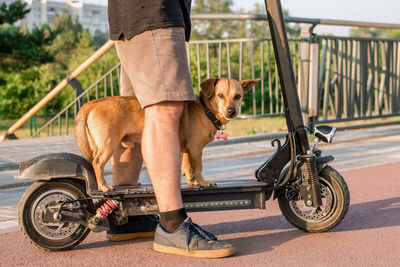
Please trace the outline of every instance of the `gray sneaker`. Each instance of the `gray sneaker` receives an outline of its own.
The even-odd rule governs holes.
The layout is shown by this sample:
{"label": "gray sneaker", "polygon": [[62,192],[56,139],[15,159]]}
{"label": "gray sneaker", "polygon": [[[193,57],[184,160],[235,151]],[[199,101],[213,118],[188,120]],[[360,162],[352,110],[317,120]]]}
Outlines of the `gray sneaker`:
{"label": "gray sneaker", "polygon": [[175,232],[170,233],[166,231],[159,224],[157,227],[155,233],[153,247],[155,251],[166,253],[188,256],[194,257],[211,258],[219,258],[231,256],[235,253],[235,247],[226,242],[216,240],[215,236],[204,230],[199,226],[193,223],[190,217],[188,217]]}

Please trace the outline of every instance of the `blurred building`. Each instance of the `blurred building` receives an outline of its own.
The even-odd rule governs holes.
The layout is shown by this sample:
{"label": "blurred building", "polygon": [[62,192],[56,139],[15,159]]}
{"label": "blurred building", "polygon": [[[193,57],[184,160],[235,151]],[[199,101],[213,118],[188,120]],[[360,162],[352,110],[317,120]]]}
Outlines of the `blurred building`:
{"label": "blurred building", "polygon": [[[21,1],[26,2],[31,10],[21,22],[25,24],[30,31],[34,26],[39,27],[44,24],[48,24],[50,25],[56,15],[61,15],[64,11],[70,14],[73,20],[77,19],[83,27],[83,28],[88,30],[93,35],[97,29],[103,32],[108,32],[107,7],[98,3],[85,3],[85,0],[23,0]],[[0,4],[3,3],[10,4],[16,0],[0,0]]]}

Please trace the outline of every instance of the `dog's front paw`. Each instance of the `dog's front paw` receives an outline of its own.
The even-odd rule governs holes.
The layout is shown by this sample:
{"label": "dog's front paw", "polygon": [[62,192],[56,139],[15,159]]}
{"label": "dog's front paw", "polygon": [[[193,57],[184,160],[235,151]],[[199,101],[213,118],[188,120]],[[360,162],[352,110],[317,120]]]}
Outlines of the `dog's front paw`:
{"label": "dog's front paw", "polygon": [[102,184],[104,185],[99,185],[98,188],[100,191],[104,192],[104,193],[113,191],[114,190],[113,186],[106,184]]}
{"label": "dog's front paw", "polygon": [[215,187],[215,183],[213,181],[205,180],[200,180],[202,181],[197,181],[199,186],[204,187]]}

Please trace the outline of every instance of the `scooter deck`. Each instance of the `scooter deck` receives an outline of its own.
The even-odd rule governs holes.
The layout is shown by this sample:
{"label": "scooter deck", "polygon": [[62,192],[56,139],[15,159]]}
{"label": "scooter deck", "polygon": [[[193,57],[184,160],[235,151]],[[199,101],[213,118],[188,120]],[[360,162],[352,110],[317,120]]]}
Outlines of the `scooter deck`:
{"label": "scooter deck", "polygon": [[[189,211],[203,211],[220,210],[265,208],[266,197],[269,198],[271,192],[266,190],[266,184],[258,181],[253,178],[249,179],[231,180],[221,180],[216,182],[216,186],[208,188],[196,187],[189,187],[183,183],[182,188],[182,196],[185,208]],[[116,186],[114,191],[105,193],[99,191],[91,193],[93,197],[109,197],[121,199],[123,215],[132,215],[151,214],[158,213],[158,208],[153,189],[150,185],[139,185],[137,186]]]}

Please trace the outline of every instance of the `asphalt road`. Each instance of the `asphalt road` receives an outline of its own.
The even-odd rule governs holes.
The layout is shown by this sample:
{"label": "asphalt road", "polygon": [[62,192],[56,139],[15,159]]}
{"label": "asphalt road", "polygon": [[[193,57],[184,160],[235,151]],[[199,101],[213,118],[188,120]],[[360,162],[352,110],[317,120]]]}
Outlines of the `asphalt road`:
{"label": "asphalt road", "polygon": [[106,241],[104,233],[97,234],[91,233],[83,243],[70,251],[51,253],[42,251],[29,244],[24,238],[21,232],[14,232],[0,235],[0,266],[7,266],[162,266],[317,266],[399,266],[400,258],[400,198],[399,194],[400,188],[398,173],[400,162],[358,169],[341,172],[348,184],[351,194],[351,204],[348,214],[341,224],[329,232],[317,234],[308,234],[296,229],[287,223],[281,215],[276,201],[267,201],[267,210],[249,210],[191,213],[190,216],[198,223],[217,235],[223,240],[227,240],[237,246],[237,255],[229,258],[208,260],[161,254],[153,251],[151,238],[120,243],[113,243]]}
{"label": "asphalt road", "polygon": [[[400,177],[399,173],[400,163],[400,135],[382,135],[373,137],[367,136],[351,140],[343,140],[337,144],[320,146],[325,154],[333,154],[336,159],[332,165],[341,172],[348,184],[351,196],[351,204],[348,214],[341,224],[327,233],[309,234],[298,230],[286,222],[280,211],[276,201],[268,201],[266,210],[245,210],[193,213],[190,214],[194,221],[217,235],[220,239],[229,241],[237,247],[237,254],[233,257],[222,259],[207,260],[160,254],[152,251],[152,239],[145,239],[120,243],[112,243],[107,241],[104,233],[91,233],[81,244],[70,251],[51,253],[42,251],[29,244],[21,232],[17,231],[0,234],[0,266],[84,266],[88,265],[105,266],[231,266],[235,265],[244,266],[399,266],[400,258]],[[252,177],[254,170],[268,157],[262,153],[244,150],[242,155],[232,157],[228,154],[205,161],[205,176],[216,181],[227,177],[237,179]],[[1,190],[0,206],[4,206],[23,192],[24,188]],[[9,205],[11,214],[15,203]],[[142,179],[147,180],[145,172]]]}

